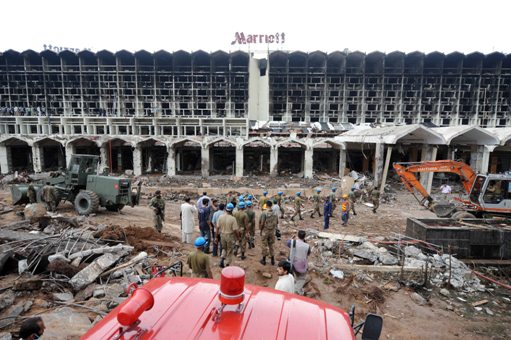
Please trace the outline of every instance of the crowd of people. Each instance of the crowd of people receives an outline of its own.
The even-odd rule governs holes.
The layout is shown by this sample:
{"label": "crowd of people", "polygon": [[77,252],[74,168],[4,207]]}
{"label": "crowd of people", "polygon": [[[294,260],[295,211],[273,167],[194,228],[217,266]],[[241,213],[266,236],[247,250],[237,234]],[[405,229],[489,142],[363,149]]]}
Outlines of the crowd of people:
{"label": "crowd of people", "polygon": [[[260,255],[259,262],[263,265],[276,265],[279,278],[275,288],[302,295],[307,271],[307,258],[311,250],[305,240],[306,232],[300,229],[293,238],[285,241],[290,255],[284,260],[276,260],[275,247],[276,242],[281,240],[279,221],[286,217],[285,196],[281,190],[273,196],[269,196],[266,190],[258,199],[250,194],[238,196],[230,192],[223,201],[209,197],[205,191],[195,202],[190,197],[186,197],[180,207],[181,235],[182,243],[194,244],[196,250],[189,255],[187,262],[194,277],[212,278],[210,255],[219,258],[218,265],[223,268],[232,264],[235,256],[244,261],[248,249],[256,248],[255,235],[259,233]],[[309,217],[323,217],[323,230],[330,228],[330,220],[339,210],[341,225],[346,226],[351,212],[356,216],[355,204],[359,196],[356,187],[347,194],[338,195],[336,188],[331,188],[330,194],[322,196],[322,189],[318,188],[310,199],[314,205]],[[165,212],[165,201],[162,197],[161,191],[157,190],[149,205],[153,209],[154,227],[161,233]],[[291,221],[298,219],[303,220],[304,206],[304,199],[301,192],[296,192],[292,201],[293,208],[288,215]],[[373,206],[373,212],[376,213],[379,205],[379,190],[372,188],[369,192]],[[193,235],[197,225],[201,235],[193,241]],[[261,210],[257,219],[256,210]]]}

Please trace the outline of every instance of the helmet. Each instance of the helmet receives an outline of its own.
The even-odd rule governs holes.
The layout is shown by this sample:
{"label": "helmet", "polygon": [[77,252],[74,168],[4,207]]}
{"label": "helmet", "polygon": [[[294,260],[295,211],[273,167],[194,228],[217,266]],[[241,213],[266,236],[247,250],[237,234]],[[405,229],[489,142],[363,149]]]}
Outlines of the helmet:
{"label": "helmet", "polygon": [[335,188],[334,186],[331,190],[334,192],[337,190],[336,186]]}
{"label": "helmet", "polygon": [[207,241],[206,240],[204,237],[198,237],[196,238],[194,244],[196,248],[201,247],[205,245]]}
{"label": "helmet", "polygon": [[277,193],[279,196],[283,195],[283,193],[284,192],[280,191]]}
{"label": "helmet", "polygon": [[301,192],[296,192],[296,196],[300,196],[301,194]]}
{"label": "helmet", "polygon": [[247,199],[250,200],[252,200],[254,198],[253,195],[248,195]]}
{"label": "helmet", "polygon": [[242,201],[238,203],[238,208],[243,209],[245,208],[245,203],[246,202]]}
{"label": "helmet", "polygon": [[228,211],[232,211],[234,209],[234,205],[232,203],[228,203],[225,209]]}
{"label": "helmet", "polygon": [[346,198],[348,198],[348,196],[349,195],[345,194],[341,197]]}
{"label": "helmet", "polygon": [[251,207],[253,205],[252,201],[249,201],[246,203],[247,207]]}
{"label": "helmet", "polygon": [[318,188],[316,190],[318,193],[322,191],[320,190],[322,189]]}
{"label": "helmet", "polygon": [[[155,195],[160,195],[161,193],[161,191],[160,190],[156,190],[155,193]],[[47,184],[49,184],[48,182]]]}
{"label": "helmet", "polygon": [[263,195],[265,196],[269,193],[267,191],[263,191]]}
{"label": "helmet", "polygon": [[244,195],[240,195],[238,198],[239,201],[244,201],[245,198]]}

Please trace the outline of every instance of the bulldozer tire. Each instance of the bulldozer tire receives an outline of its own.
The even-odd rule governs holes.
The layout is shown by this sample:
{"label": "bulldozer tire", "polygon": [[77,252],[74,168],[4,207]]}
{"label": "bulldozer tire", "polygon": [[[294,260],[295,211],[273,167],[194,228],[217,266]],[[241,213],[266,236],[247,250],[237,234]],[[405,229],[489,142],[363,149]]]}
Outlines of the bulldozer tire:
{"label": "bulldozer tire", "polygon": [[124,208],[124,204],[120,204],[116,205],[108,205],[104,207],[109,211],[116,212],[122,210]]}
{"label": "bulldozer tire", "polygon": [[75,209],[79,215],[88,215],[97,211],[99,207],[99,199],[98,195],[94,192],[85,190],[86,191],[80,191],[76,196],[74,202]]}
{"label": "bulldozer tire", "polygon": [[451,219],[459,220],[460,219],[465,219],[476,218],[472,213],[464,211],[456,211],[451,217]]}

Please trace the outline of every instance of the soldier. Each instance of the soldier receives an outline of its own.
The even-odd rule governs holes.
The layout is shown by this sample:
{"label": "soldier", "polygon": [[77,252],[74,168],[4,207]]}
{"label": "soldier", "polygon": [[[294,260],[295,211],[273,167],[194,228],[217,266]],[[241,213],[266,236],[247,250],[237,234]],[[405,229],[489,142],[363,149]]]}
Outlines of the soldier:
{"label": "soldier", "polygon": [[272,210],[272,203],[269,199],[266,203],[267,209],[261,215],[259,223],[260,233],[262,237],[262,258],[259,262],[263,265],[266,265],[266,256],[270,255],[271,264],[275,266],[275,262],[273,245],[275,242],[275,236],[276,230],[278,223],[278,216],[275,215]]}
{"label": "soldier", "polygon": [[353,215],[357,215],[356,211],[355,210],[355,202],[356,200],[355,189],[353,186],[352,188],[348,195],[349,203],[350,210],[353,212]]}
{"label": "soldier", "polygon": [[230,265],[232,260],[233,250],[235,242],[238,232],[238,225],[236,219],[232,213],[234,206],[231,202],[226,207],[226,213],[220,216],[218,220],[218,225],[219,231],[217,235],[217,240],[221,240],[222,251],[221,258],[220,267],[223,268]]}
{"label": "soldier", "polygon": [[29,184],[27,191],[27,195],[30,204],[35,203],[36,203],[36,191],[33,185],[34,184]]}
{"label": "soldier", "polygon": [[330,195],[329,196],[330,201],[332,204],[332,212],[334,212],[336,208],[337,204],[336,193],[337,188],[335,187],[334,187],[330,190],[332,191]]}
{"label": "soldier", "polygon": [[194,243],[196,249],[197,250],[189,254],[187,261],[188,266],[192,271],[192,277],[203,278],[208,278],[212,279],[213,277],[210,267],[209,256],[205,254],[204,249],[207,244],[207,240],[202,237],[197,237]]}
{"label": "soldier", "polygon": [[303,219],[301,215],[302,201],[301,196],[301,192],[297,192],[296,194],[295,201],[294,199],[295,212],[291,218],[292,222],[294,219],[294,217],[298,215],[300,220],[304,220]]}
{"label": "soldier", "polygon": [[55,187],[50,184],[50,182],[46,182],[46,184],[42,189],[42,199],[45,204],[48,211],[54,212],[56,209],[58,202],[57,195]]}
{"label": "soldier", "polygon": [[312,200],[313,200],[314,209],[310,216],[312,218],[313,218],[316,211],[320,218],[322,216],[320,212],[320,205],[321,201],[320,197],[321,189],[317,188],[316,191],[316,192],[313,196]]}
{"label": "soldier", "polygon": [[151,201],[149,206],[151,207],[154,213],[153,218],[153,224],[157,231],[161,233],[163,226],[163,222],[165,219],[165,202],[162,198],[160,189],[155,192],[155,197],[153,197]]}
{"label": "soldier", "polygon": [[283,199],[282,197],[283,193],[284,192],[280,191],[276,194],[278,195],[274,198],[277,200],[277,205],[279,206],[280,212],[280,218],[284,219],[284,214]]}
{"label": "soldier", "polygon": [[376,213],[376,211],[378,208],[379,207],[380,193],[376,186],[375,185],[371,193],[371,198],[373,206],[373,213]]}
{"label": "soldier", "polygon": [[249,219],[245,211],[246,204],[242,200],[238,205],[238,211],[234,212],[234,217],[235,217],[238,225],[239,231],[239,248],[241,251],[241,260],[246,259],[245,253],[247,240],[247,235],[249,231]]}
{"label": "soldier", "polygon": [[263,211],[264,209],[264,204],[265,206],[267,199],[268,201],[267,194],[269,193],[265,190],[264,192],[263,190],[263,195],[259,198],[259,202],[258,200],[260,210]]}
{"label": "soldier", "polygon": [[245,202],[247,206],[246,213],[248,217],[249,227],[249,239],[248,241],[249,249],[251,249],[255,247],[254,243],[255,233],[255,217],[256,215],[254,210],[253,209],[253,205],[252,201]]}

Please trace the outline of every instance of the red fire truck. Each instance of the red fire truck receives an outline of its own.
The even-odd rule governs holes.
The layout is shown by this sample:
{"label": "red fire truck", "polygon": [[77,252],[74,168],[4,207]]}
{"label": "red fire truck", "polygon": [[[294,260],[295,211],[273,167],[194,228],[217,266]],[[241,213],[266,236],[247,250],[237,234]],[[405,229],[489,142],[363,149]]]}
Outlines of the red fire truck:
{"label": "red fire truck", "polygon": [[382,317],[370,313],[365,321],[355,326],[353,322],[354,308],[349,315],[341,309],[317,300],[244,283],[245,273],[240,267],[228,267],[222,270],[221,281],[179,277],[160,277],[152,279],[142,287],[134,289],[133,294],[84,335],[81,339],[248,339],[330,339],[354,339],[363,326],[362,339],[379,339],[382,326]]}

